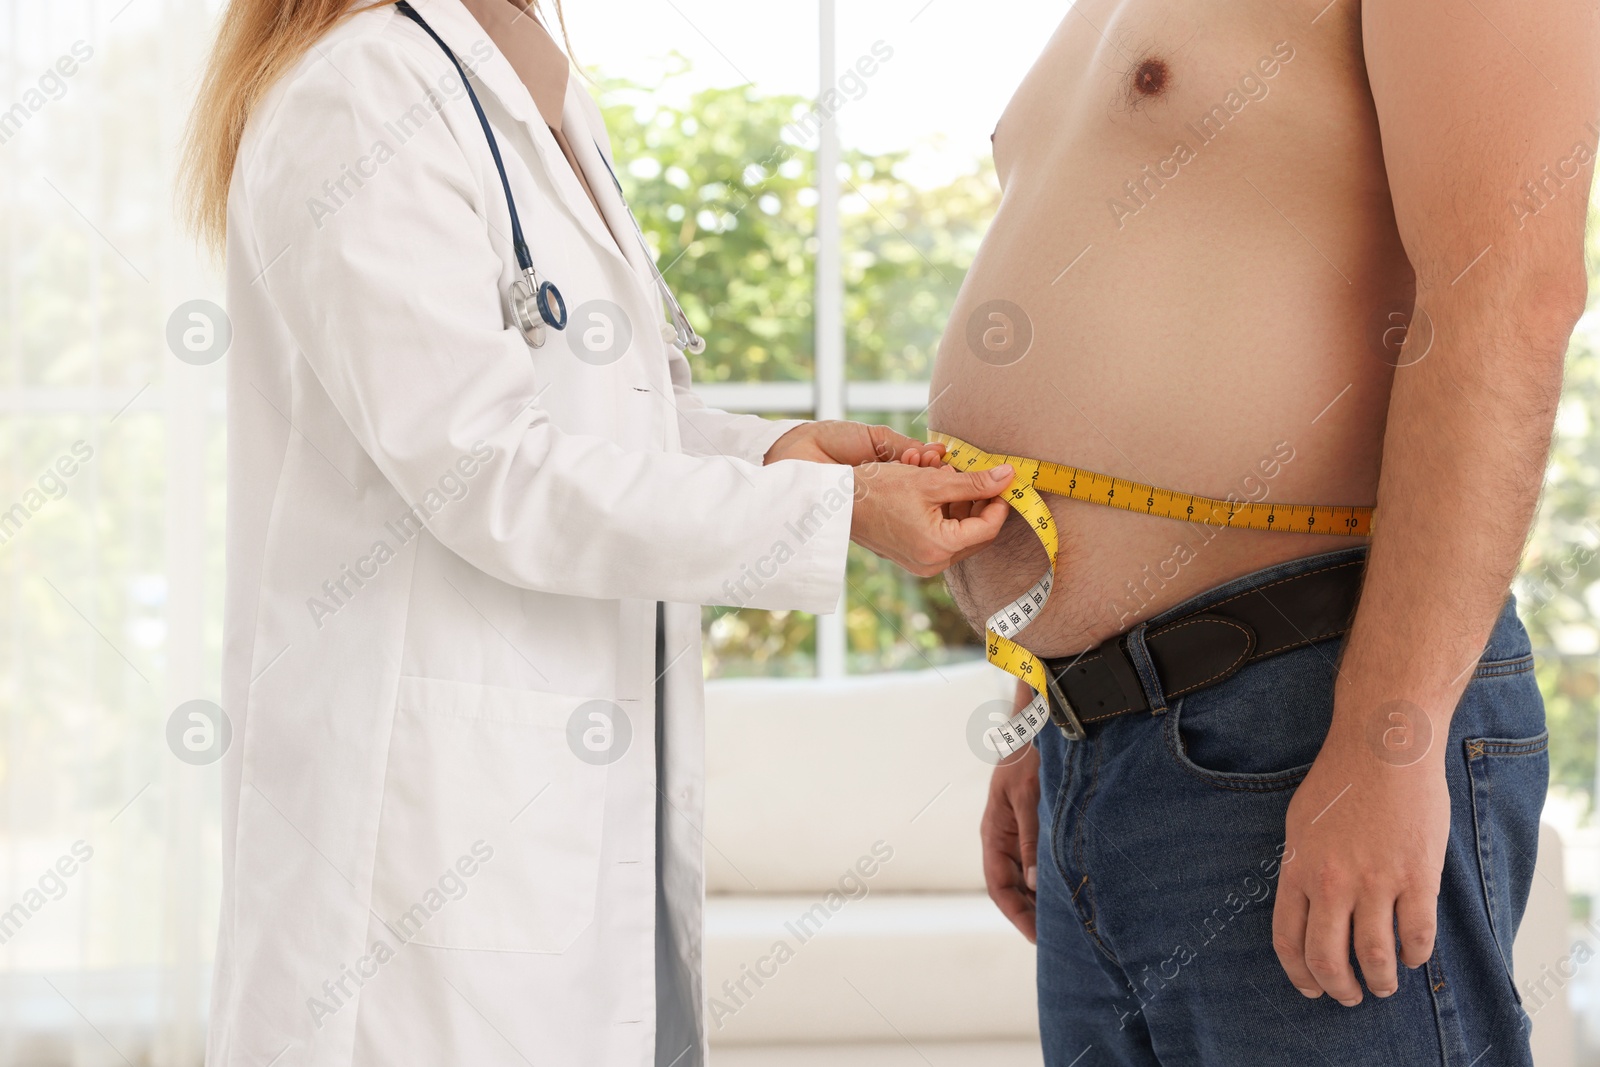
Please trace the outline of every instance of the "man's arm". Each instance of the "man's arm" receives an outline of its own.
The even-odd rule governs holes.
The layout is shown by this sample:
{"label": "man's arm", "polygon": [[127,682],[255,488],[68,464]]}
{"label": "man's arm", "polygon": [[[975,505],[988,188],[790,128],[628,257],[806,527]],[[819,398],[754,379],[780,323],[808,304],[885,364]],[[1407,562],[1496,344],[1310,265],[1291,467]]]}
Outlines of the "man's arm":
{"label": "man's arm", "polygon": [[[1450,823],[1444,772],[1450,718],[1507,595],[1539,495],[1569,334],[1585,302],[1584,225],[1600,109],[1600,37],[1591,0],[1364,0],[1362,20],[1365,54],[1398,228],[1417,280],[1416,312],[1391,394],[1378,495],[1378,518],[1359,609],[1339,667],[1333,728],[1288,813],[1286,861],[1274,918],[1274,944],[1290,980],[1307,996],[1327,993],[1348,1006],[1362,997],[1349,961],[1352,942],[1369,990],[1382,997],[1396,990],[1395,922],[1404,964],[1419,967],[1433,950],[1437,896]],[[1419,761],[1403,769],[1383,762],[1373,744],[1394,701],[1404,701],[1431,725],[1432,747]],[[1529,181],[1544,185],[1536,200],[1526,196]]]}

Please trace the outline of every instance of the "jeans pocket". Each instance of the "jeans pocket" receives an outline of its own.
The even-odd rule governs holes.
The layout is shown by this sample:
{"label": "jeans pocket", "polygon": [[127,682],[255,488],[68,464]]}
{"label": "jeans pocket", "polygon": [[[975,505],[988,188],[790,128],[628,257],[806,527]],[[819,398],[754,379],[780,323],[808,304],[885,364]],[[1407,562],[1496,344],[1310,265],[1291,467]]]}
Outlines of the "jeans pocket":
{"label": "jeans pocket", "polygon": [[1525,909],[1534,876],[1540,818],[1548,782],[1548,731],[1521,738],[1468,737],[1462,741],[1470,792],[1472,825],[1478,864],[1478,873],[1491,932],[1498,947],[1508,981],[1512,979],[1512,949],[1518,926]]}
{"label": "jeans pocket", "polygon": [[1235,737],[1219,738],[1203,727],[1193,729],[1185,720],[1194,697],[1184,697],[1174,703],[1167,712],[1163,733],[1169,755],[1184,771],[1216,787],[1246,791],[1265,792],[1295,788],[1306,775],[1325,735],[1325,729],[1305,739],[1303,744],[1272,744],[1266,738],[1242,739]]}
{"label": "jeans pocket", "polygon": [[1164,733],[1169,756],[1185,771],[1219,788],[1263,792],[1295,788],[1305,776],[1322,745],[1333,717],[1332,662],[1326,650],[1311,646],[1249,666],[1222,684],[1188,694],[1174,702],[1167,711]]}

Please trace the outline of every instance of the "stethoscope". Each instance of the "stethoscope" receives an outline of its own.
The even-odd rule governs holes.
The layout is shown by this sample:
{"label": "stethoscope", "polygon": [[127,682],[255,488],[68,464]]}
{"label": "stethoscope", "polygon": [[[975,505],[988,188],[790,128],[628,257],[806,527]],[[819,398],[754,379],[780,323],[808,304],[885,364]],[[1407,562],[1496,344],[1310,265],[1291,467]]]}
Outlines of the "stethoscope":
{"label": "stethoscope", "polygon": [[[567,324],[567,307],[555,283],[541,279],[534,267],[525,240],[497,140],[471,83],[455,54],[406,0],[400,0],[395,6],[401,14],[415,22],[444,52],[453,64],[466,90],[487,140],[502,185],[511,222],[513,248],[520,275],[512,284],[508,295],[514,321],[530,347],[539,348],[545,343],[544,326],[563,331]],[[690,353],[699,354],[705,350],[706,342],[695,330],[654,260],[637,219],[623,197],[623,201],[659,292],[667,303],[673,323],[670,327],[663,323],[663,339]],[[621,197],[623,189],[608,159],[596,143],[596,149]]]}

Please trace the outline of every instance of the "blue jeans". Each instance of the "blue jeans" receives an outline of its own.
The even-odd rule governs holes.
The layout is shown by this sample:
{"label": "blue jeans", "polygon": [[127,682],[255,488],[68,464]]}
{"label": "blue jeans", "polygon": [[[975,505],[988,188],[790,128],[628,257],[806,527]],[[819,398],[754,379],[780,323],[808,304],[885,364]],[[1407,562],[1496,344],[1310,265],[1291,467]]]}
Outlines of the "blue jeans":
{"label": "blue jeans", "polygon": [[1144,629],[1278,578],[1361,557],[1359,548],[1285,563],[1229,582],[1131,630],[1127,641],[1154,713],[1126,715],[1089,728],[1087,739],[1072,743],[1053,727],[1040,734],[1040,836],[1037,891],[1038,989],[1042,1038],[1048,1067],[1237,1065],[1506,1067],[1530,1065],[1528,1019],[1511,976],[1512,945],[1533,878],[1539,819],[1548,779],[1547,732],[1527,634],[1508,600],[1444,738],[1452,821],[1439,901],[1436,951],[1423,969],[1400,968],[1399,992],[1345,1009],[1326,996],[1309,1001],[1290,985],[1271,946],[1271,923],[1288,805],[1330,727],[1337,638],[1248,665],[1216,686],[1167,701],[1143,648]]}

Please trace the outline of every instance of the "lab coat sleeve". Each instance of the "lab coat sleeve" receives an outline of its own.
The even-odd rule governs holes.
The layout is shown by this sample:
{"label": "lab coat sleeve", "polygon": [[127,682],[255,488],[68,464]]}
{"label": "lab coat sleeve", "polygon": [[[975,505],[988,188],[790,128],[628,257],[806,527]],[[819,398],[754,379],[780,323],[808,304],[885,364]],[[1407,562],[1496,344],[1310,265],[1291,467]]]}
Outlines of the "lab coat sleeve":
{"label": "lab coat sleeve", "polygon": [[[670,373],[677,402],[681,447],[689,454],[702,456],[717,455],[735,456],[760,465],[768,449],[783,434],[802,424],[803,420],[768,420],[756,415],[731,413],[709,406],[693,391],[690,364],[681,351],[669,346]],[[568,92],[578,92],[595,130],[606,129],[598,104],[582,85],[575,80]],[[596,145],[615,171],[615,160],[607,137]]]}
{"label": "lab coat sleeve", "polygon": [[[396,135],[395,121],[417,103],[429,108],[449,62],[423,38],[412,41],[392,23],[380,32],[345,39],[299,69],[251,121],[261,127],[247,133],[229,211],[248,216],[257,246],[249,253],[307,364],[380,473],[407,502],[420,502],[465,456],[479,459],[467,493],[426,519],[433,536],[474,566],[512,584],[557,594],[607,599],[631,598],[829,612],[840,599],[853,501],[852,469],[793,461],[759,466],[768,429],[747,423],[717,443],[743,442],[720,456],[626,450],[608,439],[559,430],[539,404],[540,386],[521,335],[504,324],[500,289],[501,257],[489,240],[484,175],[467,156],[468,147],[495,178],[482,134],[464,98]],[[559,276],[559,250],[547,239],[540,248],[551,276]]]}
{"label": "lab coat sleeve", "polygon": [[769,420],[756,415],[731,413],[710,407],[693,391],[688,361],[677,348],[669,348],[671,373],[677,406],[681,444],[685,452],[695,455],[720,455],[736,456],[755,464],[761,464],[768,450],[776,440],[791,429],[803,424],[803,420]]}

